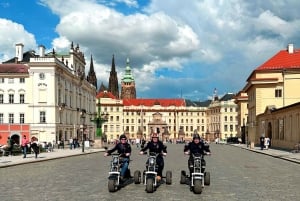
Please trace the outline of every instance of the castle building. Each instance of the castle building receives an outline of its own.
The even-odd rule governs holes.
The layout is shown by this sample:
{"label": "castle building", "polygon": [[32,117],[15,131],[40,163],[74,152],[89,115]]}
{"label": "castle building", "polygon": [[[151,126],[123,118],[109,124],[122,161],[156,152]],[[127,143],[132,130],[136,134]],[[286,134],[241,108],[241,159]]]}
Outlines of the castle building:
{"label": "castle building", "polygon": [[39,55],[33,51],[23,52],[24,44],[16,44],[16,57],[0,64],[0,72],[6,69],[14,70],[13,76],[8,74],[1,74],[1,81],[8,84],[0,85],[0,94],[2,94],[3,100],[1,104],[5,105],[1,111],[3,118],[1,126],[5,125],[10,128],[5,135],[1,137],[1,141],[7,137],[16,134],[20,137],[24,131],[20,127],[18,131],[12,129],[16,123],[20,124],[29,125],[29,130],[28,135],[37,137],[42,142],[48,142],[69,140],[69,138],[88,139],[93,139],[95,131],[95,124],[89,120],[94,116],[96,109],[95,94],[96,96],[95,76],[93,79],[93,69],[90,69],[89,82],[85,75],[85,60],[84,55],[81,51],[78,44],[75,48],[72,42],[69,52],[60,54],[54,50],[46,54],[44,45],[39,47]]}

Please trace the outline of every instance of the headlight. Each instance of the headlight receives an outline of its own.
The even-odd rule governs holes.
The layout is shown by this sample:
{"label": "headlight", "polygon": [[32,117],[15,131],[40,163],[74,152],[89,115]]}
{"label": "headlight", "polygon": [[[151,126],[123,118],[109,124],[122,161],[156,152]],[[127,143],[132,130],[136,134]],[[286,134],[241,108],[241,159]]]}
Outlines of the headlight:
{"label": "headlight", "polygon": [[149,164],[150,166],[154,166],[155,162],[154,158],[150,158],[149,160]]}
{"label": "headlight", "polygon": [[118,159],[119,158],[115,157],[113,159],[113,164],[117,164],[118,163]]}

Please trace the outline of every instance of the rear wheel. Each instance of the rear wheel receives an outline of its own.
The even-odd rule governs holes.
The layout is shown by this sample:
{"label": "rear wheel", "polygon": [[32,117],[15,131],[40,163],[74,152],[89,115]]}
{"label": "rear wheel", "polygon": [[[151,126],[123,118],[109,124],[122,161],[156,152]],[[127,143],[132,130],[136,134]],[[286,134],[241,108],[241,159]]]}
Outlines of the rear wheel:
{"label": "rear wheel", "polygon": [[109,179],[108,182],[108,188],[109,192],[115,192],[117,188],[116,185],[116,181],[117,183],[116,179]]}
{"label": "rear wheel", "polygon": [[152,178],[147,178],[146,183],[146,189],[147,193],[153,193],[154,189],[154,179]]}
{"label": "rear wheel", "polygon": [[183,169],[181,172],[180,183],[181,184],[186,184],[186,173]]}
{"label": "rear wheel", "polygon": [[171,185],[172,183],[172,172],[171,171],[167,171],[166,174],[166,183],[167,185]]}
{"label": "rear wheel", "polygon": [[204,175],[204,185],[210,185],[210,172],[205,172]]}
{"label": "rear wheel", "polygon": [[193,190],[195,194],[201,194],[202,192],[202,183],[201,185],[202,181],[198,179],[197,179],[193,181],[195,182],[194,183]]}
{"label": "rear wheel", "polygon": [[140,184],[141,182],[141,172],[137,170],[137,171],[134,172],[134,180],[135,184]]}

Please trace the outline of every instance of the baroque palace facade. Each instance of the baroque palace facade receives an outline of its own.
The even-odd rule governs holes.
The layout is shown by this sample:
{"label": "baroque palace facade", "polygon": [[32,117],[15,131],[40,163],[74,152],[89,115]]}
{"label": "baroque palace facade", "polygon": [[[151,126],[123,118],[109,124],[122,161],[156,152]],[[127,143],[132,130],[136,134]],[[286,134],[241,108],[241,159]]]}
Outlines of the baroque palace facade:
{"label": "baroque palace facade", "polygon": [[97,91],[96,86],[97,81],[93,67],[92,58],[88,76],[85,75],[85,58],[78,45],[75,48],[72,42],[69,52],[65,54],[60,54],[54,51],[45,54],[45,46],[39,46],[39,55],[32,51],[23,52],[24,44],[16,44],[16,57],[0,64],[0,105],[1,109],[0,114],[0,144],[6,144],[7,137],[12,137],[16,143],[20,143],[21,136],[26,135],[29,139],[33,136],[37,137],[41,142],[54,142],[66,140],[70,138],[75,138],[82,139],[94,137],[95,127],[94,123],[89,120],[95,116],[96,107],[95,96]]}

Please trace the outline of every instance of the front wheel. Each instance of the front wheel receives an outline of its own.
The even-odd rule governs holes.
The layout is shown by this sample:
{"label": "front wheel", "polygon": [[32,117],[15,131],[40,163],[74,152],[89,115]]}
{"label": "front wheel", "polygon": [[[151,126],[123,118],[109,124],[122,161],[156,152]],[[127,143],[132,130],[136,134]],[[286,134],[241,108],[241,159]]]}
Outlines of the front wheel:
{"label": "front wheel", "polygon": [[167,171],[166,174],[166,183],[167,185],[171,185],[172,183],[172,172],[171,171]]}
{"label": "front wheel", "polygon": [[204,175],[204,185],[205,185],[209,186],[210,184],[210,172],[205,172]]}
{"label": "front wheel", "polygon": [[194,183],[193,190],[195,194],[201,194],[202,192],[202,184],[201,180],[197,179],[193,181],[195,182]]}
{"label": "front wheel", "polygon": [[141,182],[141,172],[137,170],[137,171],[134,172],[134,180],[135,184],[140,184]]}
{"label": "front wheel", "polygon": [[147,178],[146,183],[146,189],[147,193],[153,193],[154,191],[154,179],[152,178]]}
{"label": "front wheel", "polygon": [[116,179],[109,179],[108,182],[108,188],[109,192],[115,192],[117,189],[116,185],[117,181]]}

